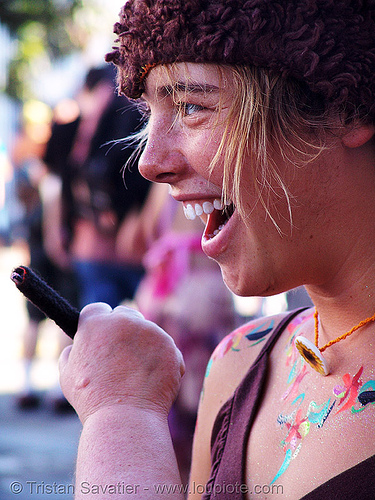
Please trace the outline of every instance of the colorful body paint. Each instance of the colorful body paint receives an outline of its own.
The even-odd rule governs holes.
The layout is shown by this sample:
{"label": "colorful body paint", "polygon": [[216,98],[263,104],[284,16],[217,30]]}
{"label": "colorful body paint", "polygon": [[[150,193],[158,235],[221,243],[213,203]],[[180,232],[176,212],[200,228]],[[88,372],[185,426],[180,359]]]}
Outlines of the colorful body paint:
{"label": "colorful body paint", "polygon": [[265,340],[268,334],[274,329],[275,323],[274,319],[267,319],[266,321],[257,326],[254,326],[254,322],[249,322],[241,326],[225,337],[218,345],[214,351],[208,363],[205,374],[205,378],[208,377],[213,363],[217,359],[221,359],[230,351],[239,351],[239,347],[240,342],[244,337],[252,343],[246,347],[252,347]]}
{"label": "colorful body paint", "polygon": [[[291,463],[298,455],[304,440],[314,429],[321,429],[329,418],[334,418],[337,414],[347,412],[358,413],[375,404],[375,380],[371,380],[362,386],[361,376],[363,372],[362,366],[352,378],[348,373],[342,377],[343,383],[335,385],[333,389],[333,396],[322,402],[309,401],[306,408],[307,399],[303,387],[305,380],[311,373],[310,368],[299,354],[294,344],[295,338],[301,333],[306,322],[313,317],[313,313],[308,313],[297,317],[287,326],[288,336],[286,350],[286,367],[290,368],[287,379],[287,387],[280,399],[284,404],[289,404],[291,411],[286,413],[280,413],[277,418],[277,423],[285,433],[280,445],[284,455],[279,469],[270,484],[274,484],[287,470]],[[265,340],[267,336],[274,329],[274,320],[268,320],[254,326],[254,322],[245,324],[228,335],[216,348],[207,366],[206,378],[209,374],[213,361],[223,358],[230,351],[239,351],[246,347],[252,347]],[[250,344],[243,343],[240,348],[240,342],[244,337]]]}
{"label": "colorful body paint", "polygon": [[364,391],[358,395],[358,399],[360,403],[364,406],[367,404],[375,402],[375,391]]}
{"label": "colorful body paint", "polygon": [[309,406],[308,413],[308,418],[311,423],[316,424],[318,428],[321,428],[331,412],[333,408],[336,403],[336,401],[331,402],[331,398],[326,402],[321,405],[317,405],[315,402],[311,402]]}
{"label": "colorful body paint", "polygon": [[346,402],[336,414],[337,414],[350,408],[354,405],[358,395],[360,385],[362,385],[360,378],[363,371],[363,367],[361,367],[355,376],[352,379],[348,373],[343,376],[344,387],[340,386],[335,386],[333,393],[340,399],[338,405],[340,406],[346,399]]}
{"label": "colorful body paint", "polygon": [[250,347],[254,345],[255,345],[261,341],[265,340],[265,337],[273,330],[274,326],[274,321],[272,320],[271,322],[264,323],[261,325],[244,334],[245,336],[249,341],[253,342]]}
{"label": "colorful body paint", "polygon": [[270,485],[274,484],[281,475],[286,471],[289,466],[292,459],[292,452],[289,448],[286,453],[285,456],[283,463],[280,468],[278,472],[273,479],[270,484]]}
{"label": "colorful body paint", "polygon": [[281,399],[286,401],[289,399],[294,399],[299,396],[298,395],[299,389],[300,384],[305,376],[306,376],[308,372],[307,373],[306,365],[304,365],[300,371],[295,373],[296,374],[293,381],[293,378],[292,380],[289,387],[285,393],[283,395]]}
{"label": "colorful body paint", "polygon": [[215,350],[212,356],[212,360],[220,359],[230,351],[239,351],[238,347],[243,337],[252,342],[249,347],[253,346],[264,340],[269,333],[273,330],[275,324],[274,320],[268,320],[257,326],[254,326],[253,323],[247,323],[233,331],[232,333],[225,337]]}
{"label": "colorful body paint", "polygon": [[[280,443],[284,456],[281,466],[270,483],[272,485],[288,468],[292,460],[296,458],[302,446],[303,441],[313,429],[321,429],[327,420],[345,412],[356,413],[362,412],[365,408],[375,404],[375,380],[371,380],[363,385],[361,379],[363,369],[362,365],[353,377],[346,373],[342,378],[343,384],[335,385],[333,389],[333,397],[322,403],[311,401],[304,413],[303,406],[306,399],[306,394],[303,390],[303,381],[312,373],[305,361],[299,356],[293,340],[298,336],[302,323],[301,318],[296,318],[296,321],[291,323],[288,328],[290,334],[288,340],[286,348],[286,366],[290,368],[287,380],[288,387],[280,399],[285,403],[290,402],[290,406],[295,408],[290,414],[278,414],[277,422],[281,429],[285,430],[286,434]],[[308,320],[308,316],[306,316],[303,320]]]}
{"label": "colorful body paint", "polygon": [[351,409],[352,413],[357,413],[361,412],[365,409],[367,405],[371,404],[375,404],[375,380],[370,380],[362,386],[359,392],[357,399],[361,406],[353,405]]}

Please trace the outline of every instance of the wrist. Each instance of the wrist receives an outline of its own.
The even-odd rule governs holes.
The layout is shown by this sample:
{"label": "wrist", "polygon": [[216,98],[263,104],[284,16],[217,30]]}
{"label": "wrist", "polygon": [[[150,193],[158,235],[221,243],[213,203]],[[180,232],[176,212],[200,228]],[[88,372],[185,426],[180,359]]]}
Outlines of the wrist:
{"label": "wrist", "polygon": [[152,404],[144,405],[142,401],[129,401],[128,398],[125,402],[120,401],[109,404],[107,403],[98,405],[90,410],[81,420],[83,426],[88,425],[100,425],[120,422],[143,419],[144,424],[150,421],[161,422],[168,419],[168,411],[164,408]]}
{"label": "wrist", "polygon": [[94,422],[98,424],[101,422],[105,423],[121,421],[125,421],[143,418],[145,423],[149,421],[157,421],[161,422],[168,419],[169,409],[162,405],[155,404],[154,402],[147,401],[143,399],[128,396],[125,398],[119,398],[118,400],[110,402],[106,401],[101,401],[96,404],[91,405],[91,408],[79,414],[82,425]]}

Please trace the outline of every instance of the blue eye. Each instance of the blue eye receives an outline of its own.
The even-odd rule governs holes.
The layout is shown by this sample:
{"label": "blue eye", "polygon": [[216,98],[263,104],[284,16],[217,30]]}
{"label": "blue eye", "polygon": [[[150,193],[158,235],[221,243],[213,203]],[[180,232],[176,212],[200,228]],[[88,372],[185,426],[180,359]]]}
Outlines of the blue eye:
{"label": "blue eye", "polygon": [[195,104],[189,103],[182,103],[181,105],[181,109],[182,113],[186,116],[192,115],[192,114],[203,110],[204,108],[203,106]]}

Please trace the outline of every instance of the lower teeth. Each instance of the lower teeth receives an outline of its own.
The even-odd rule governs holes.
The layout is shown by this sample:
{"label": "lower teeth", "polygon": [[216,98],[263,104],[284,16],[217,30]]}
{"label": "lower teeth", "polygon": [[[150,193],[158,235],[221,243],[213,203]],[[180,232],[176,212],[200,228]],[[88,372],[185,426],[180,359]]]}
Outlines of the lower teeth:
{"label": "lower teeth", "polygon": [[210,239],[218,235],[219,233],[224,227],[229,220],[232,215],[234,211],[234,207],[232,203],[223,209],[222,215],[224,216],[224,222],[217,227],[219,228],[216,229],[208,236]]}
{"label": "lower teeth", "polygon": [[219,234],[220,231],[224,228],[225,224],[223,224],[219,226],[218,229],[215,230],[211,236],[212,237],[217,236],[215,235]]}

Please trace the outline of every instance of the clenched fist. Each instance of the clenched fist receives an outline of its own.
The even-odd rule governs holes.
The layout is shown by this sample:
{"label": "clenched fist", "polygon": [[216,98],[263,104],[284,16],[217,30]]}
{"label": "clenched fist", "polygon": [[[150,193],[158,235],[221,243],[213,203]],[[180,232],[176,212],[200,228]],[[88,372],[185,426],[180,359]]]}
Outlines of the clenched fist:
{"label": "clenched fist", "polygon": [[81,311],[78,328],[73,345],[66,348],[62,353],[60,359],[60,381],[64,394],[77,412],[82,422],[99,410],[114,408],[119,405],[153,411],[162,415],[167,415],[178,392],[184,369],[183,357],[170,336],[155,324],[145,319],[142,314],[135,310],[121,305],[113,309],[105,303],[95,303],[87,306]]}

